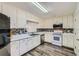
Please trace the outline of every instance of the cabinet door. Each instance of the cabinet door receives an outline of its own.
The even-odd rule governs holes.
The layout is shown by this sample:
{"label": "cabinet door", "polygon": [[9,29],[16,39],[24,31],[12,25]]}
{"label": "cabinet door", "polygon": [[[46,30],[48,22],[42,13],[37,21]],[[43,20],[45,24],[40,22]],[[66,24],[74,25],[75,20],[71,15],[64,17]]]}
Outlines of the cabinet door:
{"label": "cabinet door", "polygon": [[49,33],[45,33],[45,41],[51,43],[52,43],[53,37],[52,33],[53,34],[54,33],[47,32]]}
{"label": "cabinet door", "polygon": [[11,51],[11,56],[19,56],[20,55],[19,52],[19,41],[13,41],[13,43],[12,41],[10,45],[11,49],[10,47]]}
{"label": "cabinet door", "polygon": [[68,37],[68,42],[67,40],[68,44],[67,43],[68,47],[73,48],[74,48],[74,44],[73,46],[74,42],[73,43],[74,39],[74,35],[73,34],[69,34]]}
{"label": "cabinet door", "polygon": [[67,16],[64,16],[63,19],[63,28],[68,28],[68,24],[67,26],[68,22],[67,24],[68,20],[67,22]]}
{"label": "cabinet door", "polygon": [[33,49],[33,38],[28,38],[28,51],[32,49]]}
{"label": "cabinet door", "polygon": [[75,39],[74,46],[75,46],[74,50],[77,55],[79,56],[79,39]]}
{"label": "cabinet door", "polygon": [[67,34],[63,34],[63,46],[67,46],[68,44],[68,40],[67,42],[68,38],[67,40],[68,37]]}
{"label": "cabinet door", "polygon": [[73,16],[71,15],[72,16],[68,16],[68,28],[73,28],[73,23],[74,25],[73,21],[74,22],[73,20]]}
{"label": "cabinet door", "polygon": [[32,38],[33,39],[32,43],[33,47],[34,48],[40,44],[40,36],[38,35]]}
{"label": "cabinet door", "polygon": [[59,17],[57,18],[58,20],[59,25],[61,23],[62,25],[63,22],[62,17]]}
{"label": "cabinet door", "polygon": [[74,34],[69,33],[65,33],[64,35],[63,33],[63,45],[67,47],[74,48],[74,44],[73,46],[74,43],[73,41],[74,39]]}
{"label": "cabinet door", "polygon": [[54,20],[54,24],[58,24],[59,22],[59,18],[55,17]]}
{"label": "cabinet door", "polygon": [[22,39],[24,40],[20,40],[20,55],[21,55],[27,52],[28,50],[28,39]]}
{"label": "cabinet door", "polygon": [[17,9],[17,27],[20,28],[26,28],[26,15],[24,11],[19,9]]}
{"label": "cabinet door", "polygon": [[34,36],[36,37],[29,38],[28,41],[28,51],[36,47],[40,44],[40,36]]}

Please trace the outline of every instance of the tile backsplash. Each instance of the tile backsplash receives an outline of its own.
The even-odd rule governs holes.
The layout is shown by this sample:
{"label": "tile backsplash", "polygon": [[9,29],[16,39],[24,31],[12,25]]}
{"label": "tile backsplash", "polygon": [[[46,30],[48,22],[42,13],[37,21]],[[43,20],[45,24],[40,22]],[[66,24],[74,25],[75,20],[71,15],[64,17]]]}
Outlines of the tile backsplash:
{"label": "tile backsplash", "polygon": [[11,29],[11,35],[23,34],[24,34],[28,31],[27,30],[26,28],[15,28]]}

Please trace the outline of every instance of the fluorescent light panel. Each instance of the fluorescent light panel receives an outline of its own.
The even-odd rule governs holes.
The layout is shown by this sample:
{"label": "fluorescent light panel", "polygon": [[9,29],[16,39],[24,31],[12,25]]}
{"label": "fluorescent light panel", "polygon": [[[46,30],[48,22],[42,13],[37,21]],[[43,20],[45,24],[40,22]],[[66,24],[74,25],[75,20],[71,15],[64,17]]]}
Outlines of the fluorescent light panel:
{"label": "fluorescent light panel", "polygon": [[31,2],[42,11],[45,13],[48,13],[48,11],[41,5],[37,2]]}

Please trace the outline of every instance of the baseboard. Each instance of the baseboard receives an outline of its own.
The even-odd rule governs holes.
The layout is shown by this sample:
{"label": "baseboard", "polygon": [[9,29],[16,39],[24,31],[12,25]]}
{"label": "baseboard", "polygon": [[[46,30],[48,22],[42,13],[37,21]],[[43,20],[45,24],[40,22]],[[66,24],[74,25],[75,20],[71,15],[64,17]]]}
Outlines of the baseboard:
{"label": "baseboard", "polygon": [[66,47],[67,46],[62,46],[62,47],[72,50],[74,50],[74,48]]}

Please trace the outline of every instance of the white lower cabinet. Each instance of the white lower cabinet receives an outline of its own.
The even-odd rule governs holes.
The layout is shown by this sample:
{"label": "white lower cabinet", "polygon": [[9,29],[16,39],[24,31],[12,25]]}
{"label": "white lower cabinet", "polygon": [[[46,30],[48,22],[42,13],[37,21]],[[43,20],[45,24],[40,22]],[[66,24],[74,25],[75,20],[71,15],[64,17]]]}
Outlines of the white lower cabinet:
{"label": "white lower cabinet", "polygon": [[34,43],[32,44],[34,48],[35,47],[38,46],[40,43],[40,36],[38,35],[35,37],[34,37],[32,42]]}
{"label": "white lower cabinet", "polygon": [[63,33],[63,46],[70,47],[70,48],[74,48],[74,34],[70,33]]}
{"label": "white lower cabinet", "polygon": [[34,38],[29,38],[28,43],[28,51],[38,46],[39,44],[40,46],[40,36],[39,35],[37,36],[32,37]]}
{"label": "white lower cabinet", "polygon": [[19,41],[14,41],[10,43],[10,48],[11,46],[10,50],[11,48],[11,56],[19,56],[19,43],[20,45]]}
{"label": "white lower cabinet", "polygon": [[79,56],[79,39],[76,37],[74,41],[74,50],[77,56]]}
{"label": "white lower cabinet", "polygon": [[46,32],[45,35],[45,42],[47,42],[52,43],[53,37],[53,32]]}
{"label": "white lower cabinet", "polygon": [[40,46],[40,35],[36,35],[38,36],[28,37],[30,38],[25,38],[21,40],[16,41],[12,41],[10,44],[11,50],[11,56],[19,56],[24,54],[25,53],[26,53],[32,49],[38,46],[39,44]]}
{"label": "white lower cabinet", "polygon": [[24,40],[20,40],[20,55],[21,55],[27,52],[28,48],[28,39],[22,39]]}

